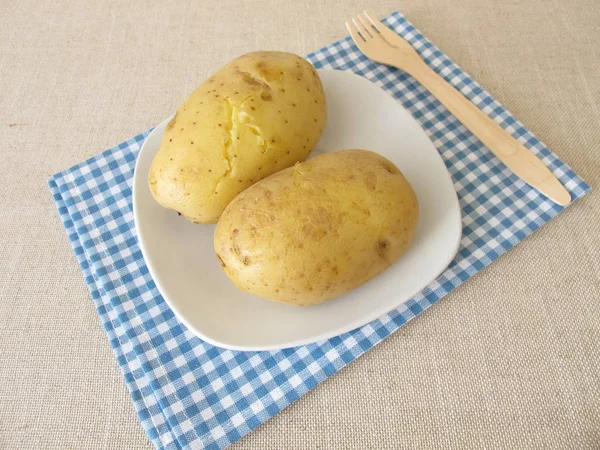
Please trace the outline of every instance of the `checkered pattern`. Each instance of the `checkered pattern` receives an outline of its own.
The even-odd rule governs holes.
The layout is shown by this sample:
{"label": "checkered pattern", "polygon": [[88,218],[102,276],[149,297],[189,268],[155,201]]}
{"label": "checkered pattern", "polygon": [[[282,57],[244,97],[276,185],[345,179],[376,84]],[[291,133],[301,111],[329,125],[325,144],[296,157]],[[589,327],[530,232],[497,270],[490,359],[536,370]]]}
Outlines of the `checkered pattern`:
{"label": "checkered pattern", "polygon": [[[514,176],[463,126],[434,98],[409,76],[397,70],[370,62],[347,38],[309,55],[307,59],[317,67],[350,70],[378,84],[403,104],[423,127],[441,154],[453,179],[462,210],[463,234],[458,254],[447,270],[424,290],[404,305],[366,326],[332,339],[301,347],[270,352],[240,352],[216,348],[193,336],[177,319],[161,297],[146,267],[137,241],[132,212],[131,186],[135,160],[148,131],[50,178],[49,184],[63,222],[111,344],[124,375],[140,419],[149,437],[158,449],[194,448],[221,449],[255,428],[319,383],[362,354],[480,270],[562,210]],[[384,21],[414,46],[428,64],[497,122],[538,155],[555,173],[576,199],[590,188],[507,111],[397,12]]]}

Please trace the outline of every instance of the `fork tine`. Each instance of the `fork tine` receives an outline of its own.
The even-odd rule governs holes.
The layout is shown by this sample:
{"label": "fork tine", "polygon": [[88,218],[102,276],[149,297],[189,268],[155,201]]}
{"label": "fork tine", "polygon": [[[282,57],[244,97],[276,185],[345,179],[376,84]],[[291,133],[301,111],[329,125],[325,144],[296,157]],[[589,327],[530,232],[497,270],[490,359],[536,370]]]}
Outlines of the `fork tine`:
{"label": "fork tine", "polygon": [[363,13],[369,20],[372,25],[377,31],[382,32],[382,29],[387,28],[382,22],[375,18],[375,17],[369,10],[365,10]]}
{"label": "fork tine", "polygon": [[364,15],[368,18],[372,25],[381,35],[389,44],[394,45],[398,43],[398,39],[403,39],[391,30],[384,24],[381,21],[377,20],[371,12],[365,9]]}
{"label": "fork tine", "polygon": [[356,44],[360,49],[360,44],[364,42],[365,42],[361,35],[358,32],[358,30],[355,30],[349,22],[345,22],[346,27],[352,38]]}
{"label": "fork tine", "polygon": [[359,32],[363,37],[365,41],[373,37],[367,28],[360,21],[355,18],[351,18],[354,25]]}
{"label": "fork tine", "polygon": [[373,29],[375,27],[372,27],[368,20],[364,19],[362,15],[359,14],[357,17],[364,29],[368,32],[370,36],[374,38],[379,38],[380,36],[378,32],[377,34],[377,31]]}

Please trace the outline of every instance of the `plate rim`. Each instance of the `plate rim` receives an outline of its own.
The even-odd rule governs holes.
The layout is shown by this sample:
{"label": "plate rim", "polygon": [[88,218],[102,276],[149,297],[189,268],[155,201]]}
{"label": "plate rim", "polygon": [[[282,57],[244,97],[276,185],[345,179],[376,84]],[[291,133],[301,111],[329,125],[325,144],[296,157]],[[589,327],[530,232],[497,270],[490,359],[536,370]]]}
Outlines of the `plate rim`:
{"label": "plate rim", "polygon": [[[138,183],[146,182],[146,178],[138,175],[138,169],[150,138],[168,123],[174,115],[174,113],[155,126],[145,139],[136,158],[132,187],[132,205],[135,229],[141,252],[149,272],[161,296],[178,319],[197,337],[217,347],[237,351],[270,351],[302,346],[329,339],[365,326],[405,304],[413,297],[424,289],[442,274],[448,267],[458,252],[462,238],[462,211],[452,178],[446,166],[445,173],[452,187],[454,207],[458,211],[457,232],[457,237],[453,251],[448,253],[449,255],[439,272],[434,275],[426,284],[385,312],[375,311],[371,314],[356,319],[341,327],[304,338],[284,342],[279,344],[243,346],[225,343],[206,334],[195,325],[190,322],[173,301],[170,300],[162,283],[162,278],[151,262],[152,258],[147,250],[144,235],[139,232],[139,213],[137,205],[138,191],[137,187]],[[340,72],[346,75],[359,78],[373,85],[389,96],[393,98],[409,119],[414,123],[436,152],[442,163],[445,167],[444,161],[439,152],[421,125],[399,101],[381,87],[366,78],[347,70],[323,69],[318,69],[317,72]]]}

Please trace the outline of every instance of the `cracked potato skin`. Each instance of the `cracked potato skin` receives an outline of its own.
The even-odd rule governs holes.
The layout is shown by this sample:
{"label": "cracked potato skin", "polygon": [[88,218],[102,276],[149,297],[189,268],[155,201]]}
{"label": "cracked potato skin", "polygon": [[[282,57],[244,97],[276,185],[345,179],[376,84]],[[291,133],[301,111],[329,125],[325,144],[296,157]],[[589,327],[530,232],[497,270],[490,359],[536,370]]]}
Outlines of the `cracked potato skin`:
{"label": "cracked potato skin", "polygon": [[215,251],[224,271],[237,287],[254,295],[277,302],[301,306],[318,304],[341,295],[359,286],[380,273],[400,258],[413,240],[419,213],[417,198],[411,186],[402,174],[390,161],[378,154],[364,150],[342,150],[324,154],[274,174],[249,188],[235,198],[224,211],[217,226],[214,237]]}
{"label": "cracked potato skin", "polygon": [[151,165],[148,181],[153,197],[163,206],[177,211],[194,223],[215,223],[224,209],[235,196],[254,183],[307,157],[317,143],[326,122],[326,102],[320,78],[311,64],[297,55],[281,52],[255,52],[243,55],[232,61],[213,75],[188,96],[166,128],[158,151]]}

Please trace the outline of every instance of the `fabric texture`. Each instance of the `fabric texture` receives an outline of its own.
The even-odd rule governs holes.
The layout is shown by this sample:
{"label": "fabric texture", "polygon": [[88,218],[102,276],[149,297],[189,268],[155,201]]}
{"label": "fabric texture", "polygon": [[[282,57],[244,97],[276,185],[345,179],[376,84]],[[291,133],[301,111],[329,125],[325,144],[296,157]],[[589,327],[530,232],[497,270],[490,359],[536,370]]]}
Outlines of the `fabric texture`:
{"label": "fabric texture", "polygon": [[[0,447],[5,448],[136,448],[146,446],[104,339],[60,229],[47,224],[53,212],[41,185],[48,173],[69,165],[119,136],[158,121],[172,109],[197,77],[164,75],[167,82],[160,94],[177,89],[166,108],[156,94],[141,100],[140,90],[160,81],[162,67],[173,68],[181,54],[161,55],[161,67],[149,63],[153,77],[127,84],[132,74],[140,75],[148,51],[128,55],[127,49],[155,38],[144,35],[140,17],[171,25],[187,14],[193,23],[194,9],[160,11],[138,2],[129,15],[116,4],[92,8],[61,3],[56,8],[23,1],[16,5],[4,4],[2,40],[1,110],[5,189],[2,193],[1,340]],[[461,288],[456,293],[320,387],[235,445],[239,448],[283,448],[516,447],[595,448],[598,442],[598,253],[593,238],[598,235],[598,210],[594,192]],[[597,113],[598,86],[590,76],[597,60],[592,50],[595,4],[547,2],[536,7],[491,5],[497,12],[492,22],[472,4],[457,1],[454,13],[442,14],[443,5],[432,4],[404,10],[434,40],[457,59],[591,182],[597,180]],[[329,16],[317,23],[339,22],[349,12],[328,7],[314,12]],[[97,42],[79,23],[103,23],[106,37]],[[307,37],[296,51],[312,47],[314,31],[277,38],[279,42]],[[257,41],[248,43],[248,49],[264,46],[269,24],[254,30]],[[539,43],[535,48],[514,42],[514,31]],[[211,42],[226,42],[218,32],[224,22],[215,21]],[[285,18],[264,2],[261,11],[267,17]],[[551,53],[533,33],[545,34],[553,44]],[[251,17],[248,5],[226,18]],[[341,27],[333,27],[319,39],[342,34]],[[187,49],[194,42],[177,39],[177,45]],[[522,67],[510,68],[512,61],[523,61]],[[37,188],[22,181],[37,179]],[[5,20],[27,16],[27,22]],[[445,23],[454,33],[444,34]],[[578,55],[565,49],[582,49]]]}
{"label": "fabric texture", "polygon": [[[132,209],[131,186],[136,157],[148,131],[52,177],[49,183],[69,237],[126,380],[139,417],[148,435],[157,448],[226,448],[344,366],[352,361],[468,279],[562,210],[514,175],[499,161],[429,93],[404,72],[369,61],[347,37],[306,57],[315,67],[350,70],[380,85],[403,104],[425,129],[445,161],[455,185],[463,214],[463,235],[457,256],[446,271],[422,292],[397,309],[364,327],[326,341],[285,350],[264,352],[238,352],[217,348],[193,336],[177,319],[160,295],[146,267],[137,241]],[[414,46],[425,62],[486,113],[533,151],[548,165],[577,200],[590,188],[507,111],[397,12],[383,21]]]}

